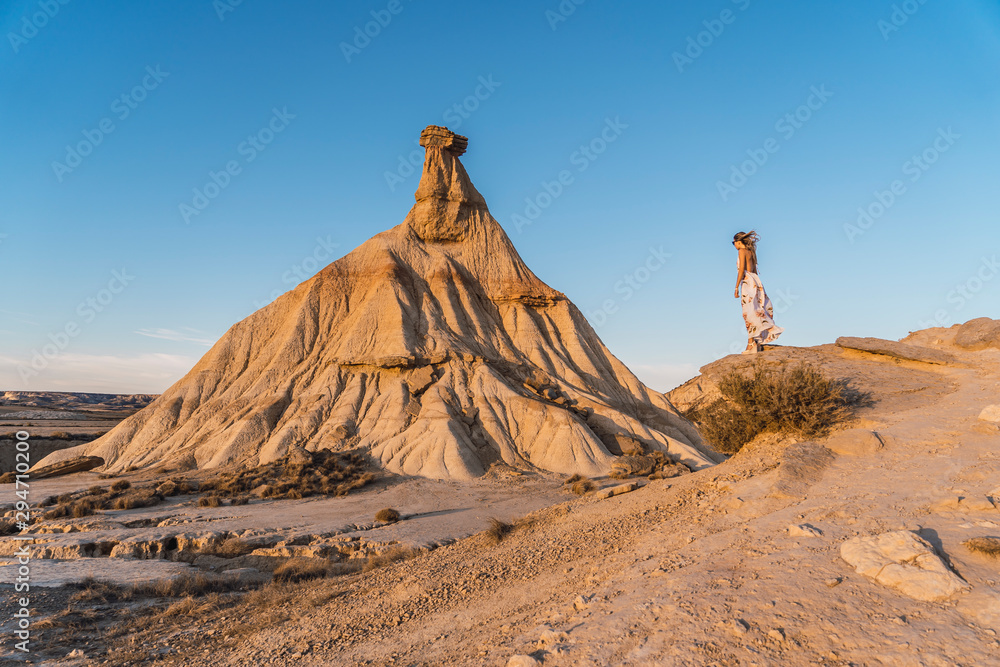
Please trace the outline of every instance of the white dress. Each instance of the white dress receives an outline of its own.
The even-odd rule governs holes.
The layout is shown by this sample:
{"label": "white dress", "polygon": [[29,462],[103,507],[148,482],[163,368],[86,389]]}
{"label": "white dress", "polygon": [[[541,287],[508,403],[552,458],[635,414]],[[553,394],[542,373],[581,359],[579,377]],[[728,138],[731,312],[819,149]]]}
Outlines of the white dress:
{"label": "white dress", "polygon": [[757,273],[747,271],[742,283],[741,300],[743,315],[749,337],[759,344],[772,343],[782,334],[783,328],[777,326],[774,321],[772,304]]}

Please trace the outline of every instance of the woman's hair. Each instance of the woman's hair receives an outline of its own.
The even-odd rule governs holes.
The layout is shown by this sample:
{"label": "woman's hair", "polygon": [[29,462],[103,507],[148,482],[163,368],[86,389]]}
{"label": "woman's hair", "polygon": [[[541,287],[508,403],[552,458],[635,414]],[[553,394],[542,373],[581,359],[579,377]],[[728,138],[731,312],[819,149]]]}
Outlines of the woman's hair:
{"label": "woman's hair", "polygon": [[751,258],[751,265],[756,268],[757,264],[756,245],[760,238],[755,230],[751,230],[750,232],[740,232],[734,235],[733,240],[734,246],[737,241],[741,241],[746,248]]}

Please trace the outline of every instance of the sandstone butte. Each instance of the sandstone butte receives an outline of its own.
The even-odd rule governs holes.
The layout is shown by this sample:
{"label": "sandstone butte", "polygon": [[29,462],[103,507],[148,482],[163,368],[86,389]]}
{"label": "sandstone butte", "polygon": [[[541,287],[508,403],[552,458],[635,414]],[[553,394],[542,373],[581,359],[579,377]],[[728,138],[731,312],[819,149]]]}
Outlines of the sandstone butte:
{"label": "sandstone butte", "polygon": [[82,455],[103,457],[106,472],[164,464],[190,469],[268,463],[299,447],[309,450],[361,448],[390,472],[436,478],[472,478],[482,475],[495,463],[521,469],[596,476],[606,474],[617,456],[639,443],[697,471],[722,460],[662,394],[647,388],[607,349],[578,308],[561,293],[546,285],[526,266],[459,162],[468,140],[442,127],[428,126],[420,136],[427,153],[414,205],[403,223],[377,235],[265,307],[232,326],[184,377],[146,407],[94,442],[47,456],[39,466]]}

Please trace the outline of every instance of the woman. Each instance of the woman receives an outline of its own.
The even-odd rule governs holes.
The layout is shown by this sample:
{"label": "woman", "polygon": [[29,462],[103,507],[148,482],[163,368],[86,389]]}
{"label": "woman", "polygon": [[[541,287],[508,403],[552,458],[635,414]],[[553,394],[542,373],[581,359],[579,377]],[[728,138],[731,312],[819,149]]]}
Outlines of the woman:
{"label": "woman", "polygon": [[734,297],[741,298],[740,289],[742,285],[742,297],[741,301],[744,319],[748,334],[748,344],[743,354],[753,354],[763,350],[763,343],[773,343],[783,331],[773,320],[773,307],[765,291],[758,274],[756,247],[759,236],[754,230],[747,232],[741,232],[734,235],[733,244],[738,249],[738,276]]}

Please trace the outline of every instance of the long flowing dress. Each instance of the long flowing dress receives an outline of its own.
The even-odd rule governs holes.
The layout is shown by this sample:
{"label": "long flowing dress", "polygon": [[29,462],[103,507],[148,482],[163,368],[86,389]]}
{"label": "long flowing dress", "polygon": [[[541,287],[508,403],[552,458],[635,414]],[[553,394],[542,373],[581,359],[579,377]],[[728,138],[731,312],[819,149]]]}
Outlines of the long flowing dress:
{"label": "long flowing dress", "polygon": [[772,343],[779,337],[784,330],[776,325],[773,318],[773,306],[757,273],[746,271],[741,290],[741,300],[743,315],[749,336],[759,344]]}

